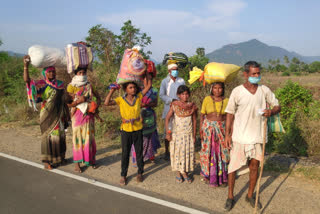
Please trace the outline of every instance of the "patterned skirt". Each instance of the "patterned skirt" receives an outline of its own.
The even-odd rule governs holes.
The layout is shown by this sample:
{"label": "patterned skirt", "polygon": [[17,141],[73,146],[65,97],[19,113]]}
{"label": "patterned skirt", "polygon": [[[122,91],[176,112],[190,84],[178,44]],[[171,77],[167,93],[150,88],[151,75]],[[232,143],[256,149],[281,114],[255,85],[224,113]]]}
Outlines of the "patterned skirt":
{"label": "patterned skirt", "polygon": [[227,183],[228,166],[229,158],[229,153],[228,149],[222,147],[222,142],[224,141],[225,125],[225,121],[210,121],[205,119],[203,123],[202,129],[203,135],[202,147],[200,152],[200,156],[201,174],[204,177],[209,180],[209,185],[215,187]]}
{"label": "patterned skirt", "polygon": [[94,124],[94,115],[92,114],[83,115],[81,111],[77,109],[77,110],[73,117],[72,118],[73,140],[73,159],[75,163],[85,163],[86,165],[90,165],[95,164],[96,160],[95,158],[96,152],[96,148]]}

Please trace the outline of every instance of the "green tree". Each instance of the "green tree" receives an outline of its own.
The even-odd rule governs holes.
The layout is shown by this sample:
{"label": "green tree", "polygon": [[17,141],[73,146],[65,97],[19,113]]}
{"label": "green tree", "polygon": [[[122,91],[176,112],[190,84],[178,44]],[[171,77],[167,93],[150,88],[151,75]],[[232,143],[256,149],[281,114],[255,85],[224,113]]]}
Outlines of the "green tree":
{"label": "green tree", "polygon": [[203,70],[206,65],[208,64],[209,60],[206,56],[205,58],[205,49],[203,48],[197,48],[196,51],[196,55],[189,57],[189,59],[188,59],[191,64],[191,68],[196,66],[197,67]]}
{"label": "green tree", "polygon": [[1,38],[0,40],[0,46],[3,44]]}
{"label": "green tree", "polygon": [[97,55],[101,63],[103,63],[108,69],[115,62],[116,56],[114,52],[114,48],[116,47],[116,37],[113,32],[104,27],[103,28],[101,24],[91,27],[88,32],[89,34],[86,38],[86,42],[92,46],[96,55]]}
{"label": "green tree", "polygon": [[290,62],[289,58],[287,57],[289,56],[284,56],[284,63],[288,66]]}
{"label": "green tree", "polygon": [[199,56],[204,57],[205,55],[205,48],[201,47],[200,47],[196,49],[196,54]]}
{"label": "green tree", "polygon": [[298,65],[301,63],[299,59],[297,57],[293,57],[291,61],[291,63]]}
{"label": "green tree", "polygon": [[311,73],[320,72],[320,61],[316,61],[312,62],[309,66],[309,72]]}
{"label": "green tree", "polygon": [[[138,45],[143,48],[152,43],[151,37],[146,34],[147,33],[142,33],[139,28],[137,28],[133,25],[132,24],[131,20],[127,20],[121,28],[121,34],[116,36],[117,42],[117,44],[115,48],[115,54],[116,52],[118,63],[121,59],[124,52],[126,48],[131,48],[136,45]],[[141,53],[145,58],[149,58],[149,55],[153,53],[150,51],[144,52],[142,49]],[[120,58],[117,56],[121,56]]]}

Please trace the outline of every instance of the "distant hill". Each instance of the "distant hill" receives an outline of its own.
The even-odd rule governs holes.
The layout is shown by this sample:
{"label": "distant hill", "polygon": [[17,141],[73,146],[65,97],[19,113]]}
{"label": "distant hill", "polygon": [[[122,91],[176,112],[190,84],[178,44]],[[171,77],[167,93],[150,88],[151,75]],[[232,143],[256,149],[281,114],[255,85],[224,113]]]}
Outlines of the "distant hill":
{"label": "distant hill", "polygon": [[273,60],[280,59],[283,64],[283,57],[287,55],[289,59],[296,57],[301,61],[306,63],[310,63],[314,61],[320,61],[320,56],[303,56],[299,54],[294,52],[290,52],[280,47],[274,46],[270,46],[264,43],[263,43],[256,39],[253,39],[246,42],[239,43],[226,45],[219,49],[205,55],[208,57],[210,61],[229,63],[239,65],[241,66],[247,62],[247,61],[252,60],[256,61],[266,66],[271,58]]}

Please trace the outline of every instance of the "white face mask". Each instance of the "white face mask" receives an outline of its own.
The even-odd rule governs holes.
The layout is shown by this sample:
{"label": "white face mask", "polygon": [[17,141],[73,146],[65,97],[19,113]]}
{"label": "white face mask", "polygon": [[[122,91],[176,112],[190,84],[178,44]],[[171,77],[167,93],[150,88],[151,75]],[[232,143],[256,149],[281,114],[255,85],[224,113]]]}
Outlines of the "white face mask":
{"label": "white face mask", "polygon": [[78,87],[82,86],[86,84],[87,84],[87,77],[85,74],[84,76],[80,75],[75,75],[77,76],[74,76],[71,82],[72,85]]}
{"label": "white face mask", "polygon": [[76,80],[80,82],[87,82],[87,75],[76,75],[75,77],[75,81]]}

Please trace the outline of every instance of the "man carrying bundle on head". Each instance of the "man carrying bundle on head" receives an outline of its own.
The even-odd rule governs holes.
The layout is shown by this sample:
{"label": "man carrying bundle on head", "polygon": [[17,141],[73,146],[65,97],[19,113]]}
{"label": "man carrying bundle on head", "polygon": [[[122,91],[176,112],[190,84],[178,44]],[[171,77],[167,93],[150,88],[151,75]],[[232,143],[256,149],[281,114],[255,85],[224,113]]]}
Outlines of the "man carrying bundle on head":
{"label": "man carrying bundle on head", "polygon": [[[164,103],[164,107],[162,115],[162,119],[165,119],[170,108],[170,105],[172,101],[178,99],[177,94],[177,90],[180,85],[185,85],[185,82],[183,78],[179,77],[178,76],[179,72],[178,71],[178,65],[176,64],[169,64],[168,67],[168,76],[164,79],[162,80],[160,88],[160,92],[159,95],[162,100]],[[170,160],[169,145],[169,141],[165,139],[165,160]],[[169,132],[171,132],[172,125],[172,121],[170,121],[169,124]],[[163,132],[165,132],[164,136],[166,136],[166,131]]]}

